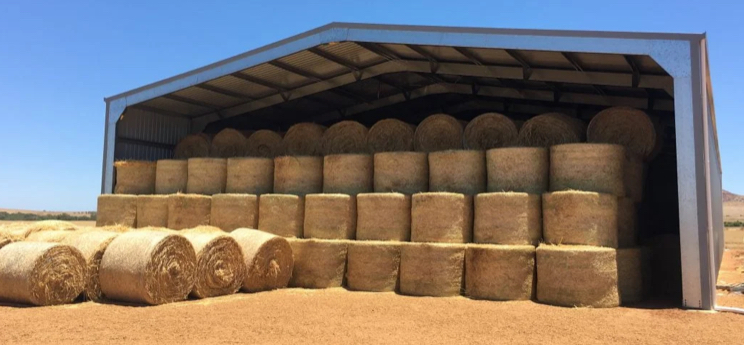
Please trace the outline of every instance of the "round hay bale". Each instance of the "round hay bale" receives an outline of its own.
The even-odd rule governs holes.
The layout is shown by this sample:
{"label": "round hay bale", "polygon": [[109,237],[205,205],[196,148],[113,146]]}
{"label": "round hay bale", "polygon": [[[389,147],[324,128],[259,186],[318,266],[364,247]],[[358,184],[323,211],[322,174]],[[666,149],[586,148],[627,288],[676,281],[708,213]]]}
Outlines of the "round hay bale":
{"label": "round hay bale", "polygon": [[618,289],[621,303],[625,305],[642,301],[645,293],[644,288],[643,275],[644,271],[643,258],[643,254],[641,248],[638,247],[634,248],[617,249]]}
{"label": "round hay bale", "polygon": [[273,192],[274,176],[274,162],[273,158],[247,157],[249,158],[229,158],[227,161],[226,193],[235,193],[259,195]]}
{"label": "round hay bale", "polygon": [[400,293],[405,295],[442,297],[447,296],[455,296],[461,293],[464,271],[465,245],[449,244],[436,244],[406,243],[401,246],[400,279]]}
{"label": "round hay bale", "polygon": [[245,262],[246,270],[245,278],[242,283],[242,290],[248,292],[255,292],[273,290],[287,287],[294,268],[293,250],[288,241],[284,238],[256,230],[248,229],[237,229],[230,234],[238,243],[242,250]]}
{"label": "round hay bale", "polygon": [[286,194],[264,194],[259,197],[259,206],[258,229],[278,236],[303,238],[304,214],[304,197]]}
{"label": "round hay bale", "polygon": [[625,194],[635,202],[639,203],[643,201],[643,196],[646,173],[646,167],[641,156],[635,155],[626,151],[626,158],[624,168],[624,174]]}
{"label": "round hay bale", "polygon": [[487,150],[486,155],[487,181],[487,188],[488,192],[520,192],[534,194],[541,194],[547,191],[549,186],[549,156],[547,148],[537,147],[530,148],[502,148]]}
{"label": "round hay bale", "polygon": [[516,126],[512,120],[502,114],[496,113],[485,113],[478,116],[469,122],[465,128],[463,135],[465,148],[472,150],[489,150],[495,148],[507,147],[516,145],[518,137],[518,131]]}
{"label": "round hay bale", "polygon": [[303,196],[307,194],[318,193],[322,193],[323,179],[323,157],[307,156],[285,156],[275,158],[274,163],[274,193],[283,194],[293,194]]}
{"label": "round hay bale", "polygon": [[196,254],[192,245],[184,237],[166,232],[146,231],[136,231],[121,234],[110,243],[104,253],[100,264],[99,275],[101,290],[106,298],[113,300],[154,305],[184,300],[192,290],[195,282],[196,264]]}
{"label": "round hay bale", "polygon": [[429,190],[433,192],[448,192],[472,195],[485,192],[486,188],[486,178],[485,155],[484,151],[480,151],[458,150],[460,151],[442,151],[429,153],[428,159],[429,167]]}
{"label": "round hay bale", "polygon": [[410,195],[415,193],[426,192],[429,190],[429,176],[428,157],[427,153],[419,152],[385,152],[385,153],[375,153],[373,167],[374,191],[378,193],[396,192]]}
{"label": "round hay bale", "polygon": [[469,243],[472,237],[473,213],[473,197],[461,194],[435,192],[437,193],[420,193],[412,195],[411,238],[411,242]]}
{"label": "round hay bale", "polygon": [[568,307],[589,307],[602,308],[619,306],[620,300],[618,289],[618,273],[616,261],[616,249],[587,246],[564,246],[540,245],[536,250],[537,278],[537,300],[542,303]]}
{"label": "round hay bale", "polygon": [[284,136],[282,143],[282,154],[293,156],[315,156],[322,155],[321,140],[326,129],[325,127],[317,124],[304,122],[305,123],[298,123],[290,127]]}
{"label": "round hay bale", "polygon": [[86,268],[85,261],[80,252],[72,247],[53,243],[31,242],[17,242],[6,245],[0,251],[0,300],[13,303],[29,304],[38,306],[55,305],[70,303],[83,291],[86,274]]}
{"label": "round hay bale", "polygon": [[536,116],[526,121],[522,126],[519,132],[518,141],[521,146],[536,147],[550,147],[556,145],[583,142],[585,139],[585,124],[580,120],[561,113],[548,113]]}
{"label": "round hay bale", "polygon": [[344,154],[355,154],[368,152],[366,141],[368,130],[365,126],[358,122],[349,120],[339,122],[331,126],[324,132],[321,141],[323,155]]}
{"label": "round hay bale", "polygon": [[25,239],[30,235],[36,232],[49,231],[69,231],[76,230],[79,228],[72,223],[64,221],[47,220],[45,221],[41,221],[28,223],[24,222],[18,222],[0,225],[0,243],[7,243],[26,240]]}
{"label": "round hay bale", "polygon": [[411,227],[411,197],[400,193],[366,193],[357,195],[357,221],[356,240],[397,241],[410,241]]}
{"label": "round hay bale", "polygon": [[211,195],[225,192],[227,175],[227,160],[223,158],[190,158],[188,162],[187,192],[191,194],[200,194]]}
{"label": "round hay bale", "polygon": [[174,159],[184,159],[205,157],[209,157],[209,154],[211,142],[210,138],[202,133],[197,134],[192,134],[188,135],[179,141],[174,150]]}
{"label": "round hay bale", "polygon": [[282,136],[275,132],[270,130],[258,130],[249,136],[247,140],[246,152],[248,156],[256,157],[273,158],[282,154]]}
{"label": "round hay bale", "polygon": [[343,286],[345,277],[348,245],[351,241],[341,240],[289,239],[294,259],[294,266],[289,284],[290,287],[296,287],[318,289],[337,287]]}
{"label": "round hay bale", "polygon": [[364,193],[372,192],[373,188],[373,156],[365,154],[336,154],[325,156],[323,166],[323,193],[339,193],[353,195]]}
{"label": "round hay bale", "polygon": [[178,230],[192,228],[202,225],[210,225],[211,211],[211,197],[197,194],[173,194],[168,197],[168,219],[167,226],[169,229]]}
{"label": "round hay bale", "polygon": [[628,151],[645,158],[649,156],[655,148],[656,142],[656,132],[653,123],[649,117],[644,111],[628,107],[611,107],[600,112],[591,120],[587,129],[587,138],[589,142],[598,143],[606,143],[622,145]]}
{"label": "round hay bale", "polygon": [[624,248],[635,247],[638,243],[637,210],[636,205],[631,198],[618,198],[617,224],[618,232],[618,248]]}
{"label": "round hay bale", "polygon": [[136,228],[142,228],[151,226],[158,227],[167,227],[168,221],[168,195],[141,195],[137,197],[137,213]]}
{"label": "round hay bale", "polygon": [[113,163],[116,170],[116,183],[114,189],[114,194],[154,194],[155,190],[156,170],[156,162],[142,161],[120,161]]}
{"label": "round hay bale", "polygon": [[491,300],[529,300],[534,297],[535,247],[531,245],[481,245],[473,244],[467,246],[465,254],[465,294],[471,298]]}
{"label": "round hay bale", "polygon": [[537,245],[542,237],[542,227],[541,196],[524,193],[503,192],[505,193],[482,193],[474,197],[474,219],[473,242],[478,243],[484,243],[518,245]]}
{"label": "round hay bale", "polygon": [[368,150],[373,153],[382,152],[409,151],[414,151],[414,146],[413,142],[415,130],[415,126],[396,119],[384,119],[375,123],[370,129],[367,135],[367,142]]}
{"label": "round hay bale", "polygon": [[570,191],[543,194],[543,234],[545,243],[560,244],[587,245],[617,248],[618,244],[618,205],[617,198],[611,195],[591,192]]}
{"label": "round hay bale", "polygon": [[172,194],[187,191],[188,171],[188,160],[157,160],[156,169],[155,194]]}
{"label": "round hay bale", "polygon": [[42,231],[31,233],[26,237],[25,241],[30,242],[62,243],[65,238],[74,233],[74,231],[54,230],[50,230],[48,231]]}
{"label": "round hay bale", "polygon": [[201,225],[195,227],[181,230],[176,233],[182,234],[185,233],[214,233],[225,234],[226,232],[219,228],[214,226],[208,225]]}
{"label": "round hay bale", "polygon": [[458,150],[463,149],[463,125],[455,118],[446,114],[434,114],[423,120],[417,127],[414,136],[414,146],[416,151],[423,152],[430,152],[448,150]]}
{"label": "round hay bale", "polygon": [[210,224],[213,226],[229,232],[239,228],[256,228],[258,224],[258,196],[250,194],[217,194],[212,196],[211,205]]}
{"label": "round hay bale", "polygon": [[69,245],[77,249],[82,255],[85,260],[87,268],[87,273],[84,291],[86,299],[94,301],[101,301],[103,297],[100,286],[99,274],[100,264],[104,253],[110,242],[119,235],[118,233],[107,231],[92,230],[94,231],[84,231],[76,232],[66,237],[61,244]]}
{"label": "round hay bale", "polygon": [[550,147],[550,191],[577,190],[610,194],[621,197],[625,196],[624,175],[625,152],[622,146],[606,144],[567,144]]}
{"label": "round hay bale", "polygon": [[398,276],[400,264],[400,249],[401,245],[398,243],[371,241],[353,241],[348,245],[347,262],[347,274],[346,272],[347,285],[350,290],[384,292],[388,292],[396,291],[398,286]]}
{"label": "round hay bale", "polygon": [[356,197],[344,194],[310,194],[305,197],[305,207],[304,224],[303,229],[305,238],[330,239],[354,239],[356,235],[356,224],[357,216]]}
{"label": "round hay bale", "polygon": [[240,288],[244,280],[246,269],[241,248],[234,238],[221,233],[191,232],[186,232],[182,234],[191,244],[196,254],[195,282],[190,295],[195,298],[205,298],[226,295],[236,293]]}
{"label": "round hay bale", "polygon": [[244,135],[239,131],[229,128],[227,128],[222,130],[212,139],[210,147],[210,157],[218,157],[225,158],[246,156],[247,150],[247,141]]}
{"label": "round hay bale", "polygon": [[1,249],[6,245],[12,243],[12,240],[8,238],[2,236],[4,235],[0,234],[0,249]]}
{"label": "round hay bale", "polygon": [[96,226],[106,226],[121,225],[130,228],[136,227],[137,205],[137,195],[132,195],[103,194],[99,196],[97,203]]}
{"label": "round hay bale", "polygon": [[96,229],[104,231],[108,231],[117,233],[121,233],[130,231],[134,229],[133,227],[130,227],[118,224],[113,225],[97,226],[96,225]]}

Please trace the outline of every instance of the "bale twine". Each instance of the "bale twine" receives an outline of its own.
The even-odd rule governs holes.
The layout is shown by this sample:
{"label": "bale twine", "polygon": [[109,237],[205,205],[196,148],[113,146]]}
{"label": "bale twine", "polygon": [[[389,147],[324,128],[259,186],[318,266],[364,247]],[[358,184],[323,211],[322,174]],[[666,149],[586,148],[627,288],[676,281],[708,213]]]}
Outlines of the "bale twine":
{"label": "bale twine", "polygon": [[347,281],[347,285],[350,290],[364,291],[387,292],[397,291],[398,283],[398,276],[400,264],[400,243],[372,241],[353,241],[348,246],[347,269],[346,277]]}
{"label": "bale twine", "polygon": [[430,152],[448,150],[458,150],[463,148],[463,125],[455,118],[446,114],[434,114],[426,118],[417,126],[414,136],[414,146],[416,151],[423,152]]}
{"label": "bale twine", "polygon": [[192,245],[182,236],[160,231],[135,231],[121,234],[112,241],[104,252],[99,269],[99,276],[102,293],[109,299],[121,301],[154,305],[178,301],[186,299],[194,286],[196,271],[196,254]]}
{"label": "bale twine", "polygon": [[617,248],[618,244],[618,207],[617,198],[611,195],[591,192],[570,191],[543,194],[543,235],[545,243],[558,244],[569,244],[599,246]]}
{"label": "bale twine", "polygon": [[542,303],[568,307],[589,307],[602,308],[619,306],[620,300],[618,289],[618,274],[615,249],[589,246],[564,246],[540,245],[536,250],[537,284],[537,300]]}
{"label": "bale twine", "polygon": [[30,242],[62,243],[68,236],[75,233],[74,231],[54,230],[50,230],[48,231],[43,231],[31,233],[26,237],[25,241]]}
{"label": "bale twine", "polygon": [[310,194],[305,197],[305,207],[304,224],[303,229],[305,238],[330,239],[354,239],[356,234],[356,222],[357,216],[356,197],[344,194]]}
{"label": "bale twine", "polygon": [[278,236],[303,238],[304,214],[304,197],[286,194],[264,194],[259,197],[259,206],[258,229]]}
{"label": "bale twine", "polygon": [[531,245],[493,245],[473,244],[467,246],[465,254],[465,294],[471,298],[491,300],[529,300],[534,297],[535,247]]}
{"label": "bale twine", "polygon": [[284,156],[275,158],[274,163],[274,193],[285,194],[293,194],[302,196],[313,193],[322,193],[323,183],[323,157],[307,156]]}
{"label": "bale twine", "polygon": [[397,241],[410,241],[411,227],[411,197],[400,193],[367,193],[357,195],[357,221],[356,240]]}
{"label": "bale twine", "polygon": [[633,248],[617,249],[618,289],[621,303],[625,305],[642,301],[644,297],[644,284],[643,277],[644,269],[642,248],[638,247]]}
{"label": "bale twine", "polygon": [[156,170],[156,162],[142,161],[119,161],[114,163],[116,171],[116,183],[114,189],[114,194],[154,194],[155,190]]}
{"label": "bale twine", "polygon": [[289,283],[295,262],[293,258],[293,250],[288,241],[284,238],[256,230],[248,229],[239,229],[232,232],[231,236],[236,239],[242,250],[245,262],[246,272],[245,278],[242,283],[242,291],[257,292],[285,288]]}
{"label": "bale twine", "polygon": [[137,197],[137,213],[136,228],[142,228],[151,226],[156,227],[167,227],[168,223],[168,204],[169,196],[165,195],[141,195]]}
{"label": "bale twine", "polygon": [[518,139],[519,145],[531,147],[550,147],[556,145],[583,142],[585,139],[585,124],[580,120],[561,113],[548,113],[533,117],[525,122],[520,129]]}
{"label": "bale twine", "polygon": [[157,160],[156,169],[155,194],[172,194],[180,192],[184,192],[187,190],[188,172],[188,160]]}
{"label": "bale twine", "polygon": [[85,282],[86,270],[85,261],[79,251],[70,246],[53,243],[31,242],[17,242],[6,245],[0,251],[0,300],[7,302],[27,304],[41,306],[71,303],[83,290]]}
{"label": "bale twine", "polygon": [[635,247],[638,243],[637,211],[635,204],[631,198],[618,198],[618,208],[617,215],[618,223],[617,227],[618,231],[618,247],[621,248]]}
{"label": "bale twine", "polygon": [[304,122],[305,123],[298,123],[290,127],[284,136],[282,143],[282,154],[293,156],[317,156],[322,155],[321,140],[326,129],[325,127],[317,124]]}
{"label": "bale twine", "polygon": [[541,194],[547,191],[549,186],[549,156],[547,148],[537,147],[532,148],[502,148],[487,150],[486,155],[487,181],[487,191],[492,192],[520,192],[534,194]]}
{"label": "bale twine", "polygon": [[328,128],[323,134],[321,141],[322,152],[324,155],[343,154],[355,154],[368,152],[366,141],[368,130],[365,126],[358,122],[346,120],[337,123]]}
{"label": "bale twine", "polygon": [[397,119],[384,119],[375,123],[370,129],[367,135],[367,142],[368,150],[373,153],[382,152],[409,151],[414,151],[414,146],[413,142],[415,130],[415,126],[406,123]]}
{"label": "bale twine", "polygon": [[485,113],[478,116],[469,122],[465,128],[463,135],[465,148],[472,150],[489,150],[495,148],[507,147],[516,145],[518,137],[518,129],[512,120],[502,114],[496,113]]}
{"label": "bale twine", "polygon": [[628,151],[645,158],[649,156],[655,148],[656,142],[656,132],[653,123],[647,114],[640,110],[628,107],[611,107],[600,112],[591,120],[587,129],[587,138],[589,142],[617,144],[625,147]]}
{"label": "bale twine", "polygon": [[625,196],[624,173],[625,152],[622,146],[605,144],[568,144],[550,147],[550,191],[575,190],[590,191],[621,196]]}
{"label": "bale twine", "polygon": [[235,157],[241,157],[246,155],[247,151],[247,141],[244,135],[239,131],[229,128],[227,128],[222,130],[212,139],[210,147],[210,157],[217,157],[226,158]]}
{"label": "bale twine", "polygon": [[249,158],[229,158],[227,161],[226,193],[238,193],[259,195],[273,192],[274,176],[274,162],[273,158],[247,157]]}
{"label": "bale twine", "polygon": [[65,238],[62,243],[76,248],[82,255],[85,260],[87,268],[87,272],[84,291],[86,299],[94,301],[102,301],[103,295],[101,291],[99,275],[101,261],[104,253],[111,241],[119,235],[115,232],[95,230],[93,231],[83,231],[77,232]]}
{"label": "bale twine", "polygon": [[461,293],[464,271],[465,245],[449,244],[436,244],[406,243],[401,246],[400,281],[400,294],[419,296],[455,296]]}
{"label": "bale twine", "polygon": [[396,192],[410,195],[415,193],[426,192],[429,190],[429,176],[428,157],[427,153],[419,152],[385,152],[385,153],[375,153],[373,167],[374,191],[378,193]]}
{"label": "bale twine", "polygon": [[188,160],[188,169],[187,192],[194,194],[200,194],[211,195],[225,192],[227,173],[227,161],[223,158],[192,158]]}
{"label": "bale twine", "polygon": [[325,156],[323,164],[323,193],[339,193],[353,195],[364,193],[372,192],[373,188],[373,156],[365,154],[336,154]]}
{"label": "bale twine", "polygon": [[179,141],[174,150],[174,159],[184,159],[204,157],[208,157],[211,143],[209,137],[201,133],[199,134],[192,134],[188,135]]}
{"label": "bale twine", "polygon": [[44,221],[40,221],[28,223],[9,223],[11,224],[0,225],[0,243],[2,243],[3,239],[9,243],[24,240],[32,234],[37,232],[52,231],[71,231],[78,230],[78,226],[70,222],[54,220],[46,220]]}
{"label": "bale twine", "polygon": [[250,228],[255,229],[258,224],[258,196],[250,194],[217,194],[212,196],[211,205],[210,225],[229,232],[239,228]]}
{"label": "bale twine", "polygon": [[522,193],[504,192],[502,193],[483,193],[476,196],[474,200],[474,219],[473,242],[478,243],[506,244],[515,245],[537,245],[542,237],[542,228],[541,195]]}
{"label": "bale twine", "polygon": [[282,154],[282,136],[275,132],[270,130],[258,130],[248,137],[246,145],[246,154],[249,156],[256,157],[273,158]]}
{"label": "bale twine", "polygon": [[190,242],[196,254],[195,282],[190,295],[195,298],[205,298],[226,295],[235,293],[240,289],[246,273],[246,269],[241,248],[233,237],[218,233],[184,231],[182,235]]}
{"label": "bale twine", "polygon": [[411,238],[412,242],[469,243],[472,237],[473,213],[472,197],[462,194],[438,192],[434,193],[421,193],[412,195]]}
{"label": "bale twine", "polygon": [[641,156],[635,155],[626,151],[626,158],[624,166],[624,173],[625,195],[632,199],[634,202],[638,203],[642,202],[645,180],[645,165]]}
{"label": "bale twine", "polygon": [[168,219],[167,226],[169,229],[178,230],[192,228],[202,225],[210,225],[211,203],[213,197],[195,194],[173,194],[168,197]]}
{"label": "bale twine", "polygon": [[290,287],[296,287],[316,289],[339,287],[343,286],[346,270],[347,252],[349,241],[343,240],[289,239],[294,259],[294,266],[289,284]]}
{"label": "bale twine", "polygon": [[484,151],[460,151],[442,151],[429,153],[428,159],[429,167],[429,190],[435,192],[448,192],[472,195],[485,192],[486,188],[486,178],[485,155]]}
{"label": "bale twine", "polygon": [[137,195],[131,195],[103,194],[99,196],[97,203],[96,226],[121,225],[131,228],[136,227],[137,203]]}

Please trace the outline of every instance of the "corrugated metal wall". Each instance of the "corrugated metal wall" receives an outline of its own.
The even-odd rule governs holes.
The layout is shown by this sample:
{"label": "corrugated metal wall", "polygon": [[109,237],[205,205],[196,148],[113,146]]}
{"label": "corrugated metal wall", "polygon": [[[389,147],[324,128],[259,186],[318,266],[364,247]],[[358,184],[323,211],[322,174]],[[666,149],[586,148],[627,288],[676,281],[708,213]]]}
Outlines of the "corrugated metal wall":
{"label": "corrugated metal wall", "polygon": [[719,162],[716,137],[711,115],[710,102],[708,102],[708,106],[706,119],[708,123],[707,128],[708,149],[710,180],[711,213],[712,221],[712,234],[713,246],[715,257],[715,272],[718,273],[721,263],[725,246],[724,237],[724,229],[722,191],[722,173]]}
{"label": "corrugated metal wall", "polygon": [[181,138],[190,133],[190,119],[166,116],[138,109],[126,109],[123,116],[117,124],[117,135],[115,151],[115,160],[154,160],[171,158],[173,154],[173,148]]}

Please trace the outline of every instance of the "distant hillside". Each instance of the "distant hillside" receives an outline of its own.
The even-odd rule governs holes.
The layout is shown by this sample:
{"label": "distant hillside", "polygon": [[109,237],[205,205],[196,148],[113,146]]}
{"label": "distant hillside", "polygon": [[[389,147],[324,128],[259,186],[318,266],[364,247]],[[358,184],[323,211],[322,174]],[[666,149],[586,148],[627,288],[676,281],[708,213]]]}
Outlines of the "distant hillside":
{"label": "distant hillside", "polygon": [[723,201],[724,203],[729,202],[744,202],[744,196],[738,195],[724,190],[723,193]]}

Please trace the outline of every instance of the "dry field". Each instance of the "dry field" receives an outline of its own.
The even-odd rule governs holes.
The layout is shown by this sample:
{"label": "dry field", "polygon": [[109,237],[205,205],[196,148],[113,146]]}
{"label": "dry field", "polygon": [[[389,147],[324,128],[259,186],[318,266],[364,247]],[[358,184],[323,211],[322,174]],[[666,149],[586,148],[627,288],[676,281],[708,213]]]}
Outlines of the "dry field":
{"label": "dry field", "polygon": [[729,222],[740,221],[744,221],[744,202],[725,202],[724,205],[724,221]]}
{"label": "dry field", "polygon": [[[95,221],[72,221],[71,223],[75,224],[79,226],[93,226],[97,225]],[[21,222],[13,221],[0,220],[0,225],[14,223],[30,223],[33,221],[25,221]]]}

